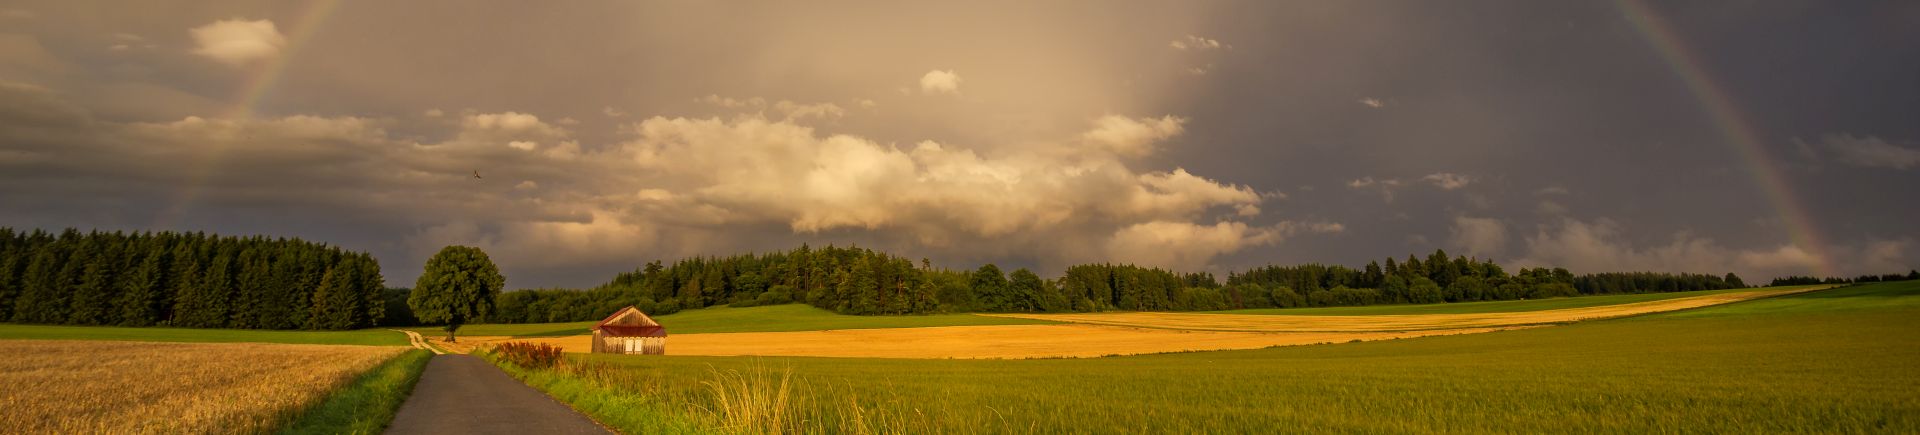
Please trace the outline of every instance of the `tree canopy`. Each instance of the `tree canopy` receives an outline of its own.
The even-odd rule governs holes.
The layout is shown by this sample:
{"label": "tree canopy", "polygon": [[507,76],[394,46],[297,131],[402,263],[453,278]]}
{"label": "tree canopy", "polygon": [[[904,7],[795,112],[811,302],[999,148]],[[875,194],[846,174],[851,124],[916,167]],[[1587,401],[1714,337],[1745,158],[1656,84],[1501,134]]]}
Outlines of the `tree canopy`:
{"label": "tree canopy", "polygon": [[455,340],[455,331],[465,323],[484,318],[492,311],[497,296],[504,285],[505,280],[486,253],[477,248],[462,246],[447,246],[428,260],[407,301],[415,316],[420,322],[445,324],[449,342]]}

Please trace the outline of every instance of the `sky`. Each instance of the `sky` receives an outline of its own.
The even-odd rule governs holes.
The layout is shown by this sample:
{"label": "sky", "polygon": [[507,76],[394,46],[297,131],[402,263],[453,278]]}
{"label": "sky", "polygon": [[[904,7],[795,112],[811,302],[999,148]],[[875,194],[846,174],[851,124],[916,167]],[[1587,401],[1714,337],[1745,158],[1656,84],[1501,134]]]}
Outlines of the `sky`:
{"label": "sky", "polygon": [[1267,264],[1344,264],[1444,250],[1517,267],[1559,266],[1577,271],[1737,272],[1752,282],[1777,276],[1896,273],[1920,264],[1920,3],[1907,1],[1563,2],[1507,1],[1423,2],[648,2],[127,2],[0,0],[0,227],[285,235],[375,254],[390,285],[409,286],[432,253],[452,243],[485,248],[515,288],[594,286],[651,261],[790,249],[802,244],[869,247],[955,269],[990,263],[1055,275],[1073,263],[1114,262],[1225,274]]}

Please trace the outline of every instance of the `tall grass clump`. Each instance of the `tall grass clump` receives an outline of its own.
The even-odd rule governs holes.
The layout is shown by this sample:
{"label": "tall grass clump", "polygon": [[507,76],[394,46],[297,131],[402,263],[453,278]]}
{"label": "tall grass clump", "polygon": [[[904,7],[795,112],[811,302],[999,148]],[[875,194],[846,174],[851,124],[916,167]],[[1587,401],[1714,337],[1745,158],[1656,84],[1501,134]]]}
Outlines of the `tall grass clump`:
{"label": "tall grass clump", "polygon": [[744,370],[710,370],[707,380],[700,382],[708,388],[710,402],[713,407],[709,411],[721,421],[723,428],[748,432],[781,433],[794,429],[800,429],[798,420],[793,419],[792,389],[793,373],[790,368],[782,371],[776,377],[767,367],[755,365]]}
{"label": "tall grass clump", "polygon": [[562,348],[550,344],[540,343],[507,342],[494,347],[492,351],[499,359],[524,368],[535,369],[555,367],[562,359]]}

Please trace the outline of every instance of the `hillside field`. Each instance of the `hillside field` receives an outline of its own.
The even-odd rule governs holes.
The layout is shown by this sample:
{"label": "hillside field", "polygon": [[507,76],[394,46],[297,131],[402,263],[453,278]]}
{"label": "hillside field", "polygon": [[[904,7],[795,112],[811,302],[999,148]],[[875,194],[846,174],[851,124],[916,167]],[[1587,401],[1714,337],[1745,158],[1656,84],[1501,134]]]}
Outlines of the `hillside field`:
{"label": "hillside field", "polygon": [[1569,432],[1704,432],[1737,433],[1807,431],[1912,433],[1920,430],[1920,373],[1911,369],[1920,358],[1920,281],[1835,289],[1677,312],[1502,332],[1334,345],[1086,359],[1000,360],[932,360],[780,357],[672,357],[577,355],[569,372],[518,371],[517,375],[608,424],[633,433],[731,425],[766,430],[884,431],[918,433],[998,431],[1017,432]]}
{"label": "hillside field", "polygon": [[[737,308],[723,306],[683,311],[668,315],[651,317],[666,326],[670,334],[724,333],[738,332],[772,332],[960,326],[1050,324],[1055,322],[1040,320],[1001,318],[964,314],[873,316],[844,315],[802,304]],[[477,324],[463,326],[457,333],[461,336],[540,337],[567,336],[587,334],[596,321],[580,322],[524,324]],[[444,337],[444,331],[434,327],[411,328],[429,337]]]}
{"label": "hillside field", "polygon": [[1808,288],[1817,286],[1798,286],[1794,287],[1753,288],[1680,292],[1583,296],[1525,300],[1466,302],[1400,305],[1383,305],[1340,307],[1278,308],[1211,311],[1206,313],[1239,314],[1346,316],[1501,313],[1567,309],[1646,302],[1711,295],[1797,288]]}

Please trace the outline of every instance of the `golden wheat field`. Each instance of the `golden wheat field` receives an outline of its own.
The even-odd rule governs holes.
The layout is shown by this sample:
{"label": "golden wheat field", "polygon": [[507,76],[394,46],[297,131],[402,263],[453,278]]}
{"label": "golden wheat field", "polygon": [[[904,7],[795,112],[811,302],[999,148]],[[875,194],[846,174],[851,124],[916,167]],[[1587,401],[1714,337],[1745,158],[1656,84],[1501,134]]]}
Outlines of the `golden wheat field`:
{"label": "golden wheat field", "polygon": [[[1382,332],[1292,332],[1280,333],[1193,331],[1076,324],[1054,325],[1010,325],[778,332],[688,334],[669,337],[669,355],[863,357],[937,359],[1092,357],[1194,351],[1261,348],[1279,346],[1349,342],[1488,332],[1504,328],[1473,328],[1442,330]],[[558,345],[568,352],[588,352],[590,336],[548,338],[511,340]]]}
{"label": "golden wheat field", "polygon": [[0,433],[258,433],[272,430],[295,412],[321,399],[329,392],[363,372],[407,349],[403,347],[234,343],[159,343],[96,341],[0,340],[0,386]]}
{"label": "golden wheat field", "polygon": [[[809,331],[684,334],[669,337],[669,355],[868,357],[899,358],[1011,358],[1091,357],[1193,351],[1225,350],[1476,333],[1597,319],[1673,311],[1816,290],[1811,288],[1742,292],[1596,307],[1501,313],[1341,316],[1268,315],[1140,312],[1053,314],[992,314],[998,316],[1051,320],[1068,323],[1045,325],[1003,325]],[[591,344],[589,335],[547,338],[463,337],[461,346],[485,346],[507,341],[545,343],[560,346],[568,352],[587,352]]]}
{"label": "golden wheat field", "polygon": [[1370,332],[1417,331],[1474,328],[1494,328],[1561,323],[1673,311],[1818,290],[1825,287],[1716,294],[1683,298],[1604,306],[1536,311],[1493,313],[1345,316],[1314,316],[1146,312],[1047,314],[986,314],[982,315],[1045,320],[1086,324],[1203,331],[1270,332]]}

